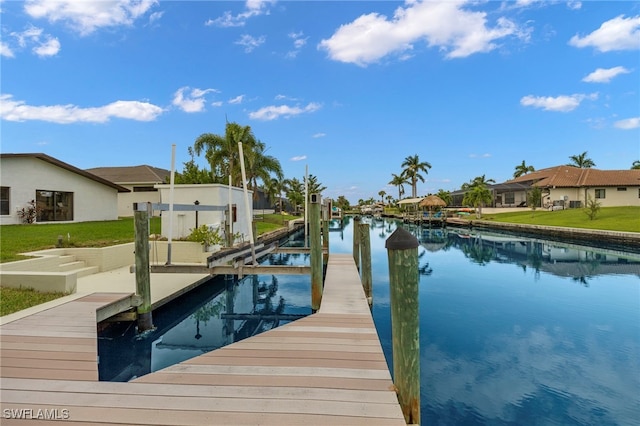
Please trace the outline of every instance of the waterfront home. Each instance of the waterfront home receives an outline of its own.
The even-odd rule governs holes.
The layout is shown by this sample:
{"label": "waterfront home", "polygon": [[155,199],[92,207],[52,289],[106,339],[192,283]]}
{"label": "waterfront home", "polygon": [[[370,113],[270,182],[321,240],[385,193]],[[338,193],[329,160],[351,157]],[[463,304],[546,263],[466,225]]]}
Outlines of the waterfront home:
{"label": "waterfront home", "polygon": [[0,224],[20,224],[26,220],[19,215],[19,211],[32,209],[35,222],[76,222],[114,220],[118,218],[117,203],[118,194],[129,192],[127,188],[116,184],[84,170],[42,153],[2,153],[0,157]]}
{"label": "waterfront home", "polygon": [[133,216],[133,203],[138,202],[143,202],[160,203],[160,194],[155,185],[169,182],[171,171],[147,165],[137,165],[139,166],[117,167],[102,167],[87,169],[87,171],[100,177],[130,190],[130,192],[123,192],[118,194],[118,217],[129,217]]}

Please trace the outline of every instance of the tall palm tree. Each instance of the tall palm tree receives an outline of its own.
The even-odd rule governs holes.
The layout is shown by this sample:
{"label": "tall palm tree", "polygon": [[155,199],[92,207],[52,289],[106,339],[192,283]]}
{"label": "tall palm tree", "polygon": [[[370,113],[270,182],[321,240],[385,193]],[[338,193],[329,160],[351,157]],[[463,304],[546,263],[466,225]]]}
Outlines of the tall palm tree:
{"label": "tall palm tree", "polygon": [[476,177],[468,183],[464,183],[461,188],[464,190],[467,190],[473,187],[478,186],[485,186],[485,188],[488,184],[495,183],[495,180],[490,178],[491,179],[486,179],[486,175],[483,175]]}
{"label": "tall palm tree", "polygon": [[257,142],[250,126],[242,126],[234,122],[227,122],[225,128],[225,135],[220,135],[209,133],[204,133],[197,138],[194,144],[194,151],[199,156],[203,151],[205,156],[211,167],[212,172],[220,179],[223,180],[228,176],[232,176],[232,185],[239,186],[241,181],[241,176],[239,158],[238,142],[242,142],[243,146],[243,151],[249,152],[255,149]]}
{"label": "tall palm tree", "polygon": [[532,165],[527,166],[524,159],[521,164],[520,164],[515,167],[515,171],[513,177],[517,178],[531,172],[533,172],[536,170]]}
{"label": "tall palm tree", "polygon": [[636,169],[640,169],[640,160],[637,160],[633,162],[631,169],[636,170]]}
{"label": "tall palm tree", "polygon": [[412,187],[412,198],[417,198],[417,182],[419,179],[422,183],[425,181],[424,177],[419,172],[424,172],[428,174],[428,169],[431,169],[431,164],[427,162],[421,162],[418,155],[407,156],[401,165],[403,168],[402,174],[410,183]]}
{"label": "tall palm tree", "polygon": [[392,179],[388,184],[398,187],[398,200],[401,200],[404,193],[404,184],[408,183],[406,178],[401,174],[401,175],[392,174]]}
{"label": "tall palm tree", "polygon": [[595,167],[595,163],[591,159],[587,157],[587,150],[581,154],[575,155],[569,157],[571,161],[567,166],[572,166],[580,168],[590,168]]}
{"label": "tall palm tree", "polygon": [[462,184],[462,189],[466,191],[463,200],[463,204],[473,206],[476,210],[476,215],[479,219],[482,214],[482,207],[486,204],[490,204],[492,201],[492,191],[486,186],[491,183],[495,183],[495,180],[491,179],[486,179],[486,175],[482,175],[475,178],[468,183]]}
{"label": "tall palm tree", "polygon": [[[322,185],[319,181],[318,183],[318,178],[314,175],[313,174],[309,174],[308,179],[308,193],[309,195],[314,193],[321,194],[325,189],[326,191],[327,187]],[[306,181],[306,180],[303,176],[303,181],[302,179],[303,185]]]}
{"label": "tall palm tree", "polygon": [[265,183],[271,178],[271,173],[275,174],[276,178],[282,179],[283,175],[282,169],[279,160],[273,156],[265,155],[265,144],[257,140],[253,149],[249,149],[245,152],[243,147],[243,151],[246,161],[246,170],[248,186],[249,188],[254,190],[254,198],[257,198],[258,193],[255,189],[258,187],[257,183],[258,179]]}
{"label": "tall palm tree", "polygon": [[387,193],[383,190],[380,190],[378,193],[378,194],[381,198],[381,200],[384,204],[384,197],[386,194]]}

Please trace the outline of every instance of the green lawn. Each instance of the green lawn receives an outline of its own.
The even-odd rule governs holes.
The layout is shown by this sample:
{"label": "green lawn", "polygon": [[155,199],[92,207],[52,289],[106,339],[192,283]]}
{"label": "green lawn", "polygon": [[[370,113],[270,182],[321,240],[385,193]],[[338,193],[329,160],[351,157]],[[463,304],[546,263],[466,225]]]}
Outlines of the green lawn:
{"label": "green lawn", "polygon": [[[580,228],[617,231],[640,232],[640,207],[608,207],[606,208],[601,208],[594,220],[590,220],[584,209],[570,209],[557,211],[537,210],[533,212],[529,209],[517,212],[494,214],[483,214],[482,220],[511,223]],[[471,220],[475,220],[475,215],[466,217]]]}
{"label": "green lawn", "polygon": [[56,299],[65,295],[64,293],[44,293],[38,292],[32,289],[21,289],[0,287],[0,316],[6,315],[43,303]]}

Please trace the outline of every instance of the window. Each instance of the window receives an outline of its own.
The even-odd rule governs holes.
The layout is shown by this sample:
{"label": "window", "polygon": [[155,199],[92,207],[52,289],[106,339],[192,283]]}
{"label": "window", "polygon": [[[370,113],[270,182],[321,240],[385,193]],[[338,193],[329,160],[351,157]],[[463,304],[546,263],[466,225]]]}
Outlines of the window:
{"label": "window", "polygon": [[605,197],[605,189],[595,189],[595,198],[598,199],[604,199]]}
{"label": "window", "polygon": [[158,190],[159,189],[152,187],[154,186],[148,187],[150,186],[134,186],[133,188],[133,192],[157,192]]}
{"label": "window", "polygon": [[10,214],[9,209],[9,199],[10,189],[11,188],[2,186],[1,188],[0,186],[0,215],[8,215]]}
{"label": "window", "polygon": [[504,194],[505,205],[506,204],[515,204],[515,193],[513,192],[508,192]]}
{"label": "window", "polygon": [[625,187],[619,187],[618,186],[617,191],[627,191],[627,188]]}
{"label": "window", "polygon": [[60,221],[73,221],[73,192],[68,192],[45,190],[36,190],[36,206],[38,210],[37,222]]}

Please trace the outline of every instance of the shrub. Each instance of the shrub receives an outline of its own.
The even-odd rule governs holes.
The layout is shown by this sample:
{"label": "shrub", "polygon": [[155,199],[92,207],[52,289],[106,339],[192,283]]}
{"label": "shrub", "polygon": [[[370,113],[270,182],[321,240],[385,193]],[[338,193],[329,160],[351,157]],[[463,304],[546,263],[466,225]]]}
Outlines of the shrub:
{"label": "shrub", "polygon": [[203,225],[199,227],[191,230],[191,234],[187,238],[188,241],[198,242],[202,244],[206,247],[221,244],[225,241],[219,233],[217,229],[211,228],[206,225]]}
{"label": "shrub", "polygon": [[590,220],[594,220],[596,217],[601,207],[601,204],[595,199],[593,199],[589,196],[586,203],[585,213],[586,213]]}
{"label": "shrub", "polygon": [[23,223],[27,224],[31,224],[36,222],[37,214],[39,210],[36,205],[35,199],[27,203],[27,206],[20,209],[17,212],[18,217],[22,220]]}

